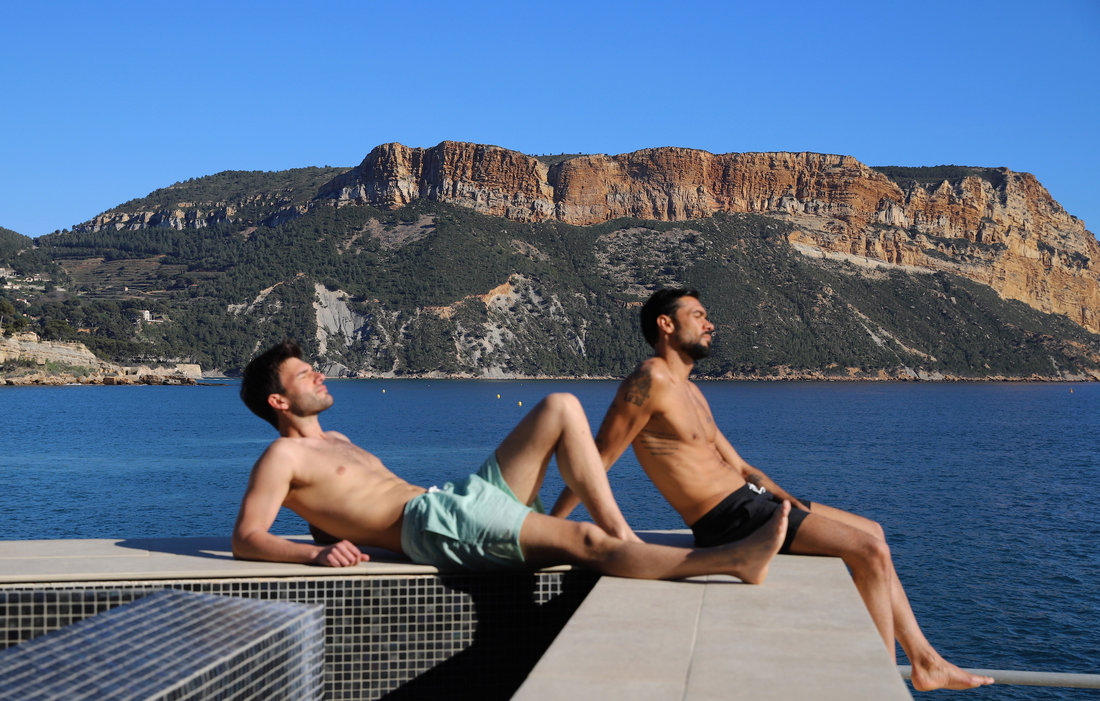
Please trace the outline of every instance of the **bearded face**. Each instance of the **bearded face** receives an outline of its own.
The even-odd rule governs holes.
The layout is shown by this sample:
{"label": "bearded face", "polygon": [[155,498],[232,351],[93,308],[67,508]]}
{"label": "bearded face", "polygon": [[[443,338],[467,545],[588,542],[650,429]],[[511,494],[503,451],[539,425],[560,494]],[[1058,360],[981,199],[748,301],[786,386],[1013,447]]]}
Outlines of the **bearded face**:
{"label": "bearded face", "polygon": [[687,325],[677,324],[675,337],[677,346],[694,360],[699,360],[708,357],[710,353],[711,333],[697,328],[693,329]]}
{"label": "bearded face", "polygon": [[671,337],[674,347],[687,355],[693,360],[698,360],[709,357],[714,324],[706,318],[706,311],[702,304],[695,298],[685,296],[672,317],[674,332]]}
{"label": "bearded face", "polygon": [[700,360],[709,356],[710,352],[710,346],[701,342],[696,342],[682,346],[683,350],[694,360]]}

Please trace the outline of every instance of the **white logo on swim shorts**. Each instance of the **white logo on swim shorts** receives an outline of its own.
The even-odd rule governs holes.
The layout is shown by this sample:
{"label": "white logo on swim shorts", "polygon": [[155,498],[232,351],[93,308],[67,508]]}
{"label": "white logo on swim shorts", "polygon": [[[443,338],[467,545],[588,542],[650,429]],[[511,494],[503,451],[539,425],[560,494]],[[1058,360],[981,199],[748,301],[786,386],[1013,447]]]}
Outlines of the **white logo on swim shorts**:
{"label": "white logo on swim shorts", "polygon": [[747,485],[750,489],[756,493],[761,495],[767,492],[766,488],[757,486],[748,482]]}
{"label": "white logo on swim shorts", "polygon": [[439,488],[433,485],[427,489],[428,493],[440,493],[441,491]]}

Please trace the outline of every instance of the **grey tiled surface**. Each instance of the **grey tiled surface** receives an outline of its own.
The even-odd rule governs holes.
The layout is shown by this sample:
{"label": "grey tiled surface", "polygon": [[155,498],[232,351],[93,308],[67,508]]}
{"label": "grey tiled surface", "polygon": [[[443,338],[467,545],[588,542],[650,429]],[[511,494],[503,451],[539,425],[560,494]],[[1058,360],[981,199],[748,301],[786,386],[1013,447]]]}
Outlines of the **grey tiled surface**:
{"label": "grey tiled surface", "polygon": [[586,572],[543,572],[511,575],[443,575],[343,576],[43,583],[0,585],[0,648],[29,640],[167,588],[250,599],[324,605],[325,635],[324,685],[327,699],[375,699],[390,693],[398,699],[405,688],[409,698],[429,697],[495,699],[509,698],[593,585],[597,577]]}
{"label": "grey tiled surface", "polygon": [[676,582],[655,582],[602,578],[517,692],[515,701],[548,701],[557,699],[598,698],[602,701],[748,699],[759,701],[799,698],[830,700],[873,699],[886,701],[912,699],[841,561],[830,558],[777,556],[765,585],[744,585],[732,577],[717,575]]}
{"label": "grey tiled surface", "polygon": [[246,699],[322,699],[323,620],[322,607],[246,600],[162,590],[135,602],[0,652],[0,698],[4,701],[44,701],[52,699],[153,700]]}

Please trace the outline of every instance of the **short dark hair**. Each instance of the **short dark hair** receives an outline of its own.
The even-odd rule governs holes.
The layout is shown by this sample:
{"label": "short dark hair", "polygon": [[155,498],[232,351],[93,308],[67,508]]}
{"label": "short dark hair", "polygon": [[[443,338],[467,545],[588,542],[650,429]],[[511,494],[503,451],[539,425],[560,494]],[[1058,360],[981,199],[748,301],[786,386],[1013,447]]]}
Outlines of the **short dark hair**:
{"label": "short dark hair", "polygon": [[269,349],[249,362],[243,372],[240,393],[241,399],[252,412],[270,423],[278,429],[277,414],[268,402],[268,397],[272,394],[282,394],[285,390],[279,377],[279,371],[283,363],[290,358],[302,358],[302,350],[298,343],[292,339],[286,339],[281,343]]}
{"label": "short dark hair", "polygon": [[699,299],[699,292],[691,288],[666,288],[656,291],[643,306],[640,313],[642,331],[646,341],[650,346],[655,346],[659,336],[657,322],[658,316],[665,315],[673,317],[680,304],[680,299],[686,296]]}

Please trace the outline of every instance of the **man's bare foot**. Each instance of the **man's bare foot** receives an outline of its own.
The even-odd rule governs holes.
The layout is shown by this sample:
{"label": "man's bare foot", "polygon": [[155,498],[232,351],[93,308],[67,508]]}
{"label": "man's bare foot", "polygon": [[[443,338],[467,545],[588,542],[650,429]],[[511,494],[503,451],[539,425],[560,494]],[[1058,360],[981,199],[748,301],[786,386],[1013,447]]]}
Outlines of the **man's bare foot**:
{"label": "man's bare foot", "polygon": [[971,674],[953,664],[949,663],[937,654],[935,658],[920,665],[914,662],[912,667],[911,680],[914,688],[919,691],[929,691],[939,689],[963,690],[995,683],[993,678]]}
{"label": "man's bare foot", "polygon": [[770,562],[782,546],[788,527],[791,504],[785,501],[768,522],[749,537],[721,547],[729,549],[735,553],[736,557],[734,574],[747,584],[762,584],[768,573]]}

